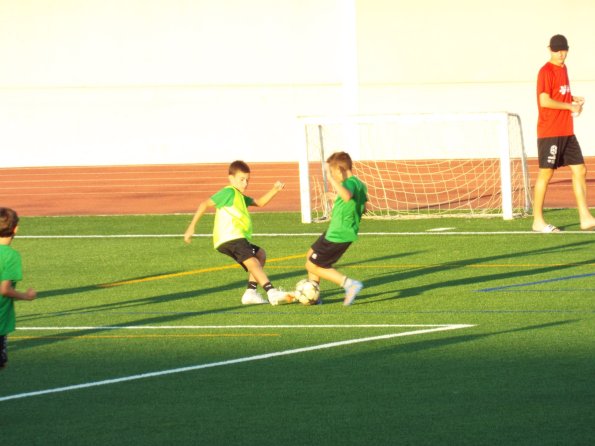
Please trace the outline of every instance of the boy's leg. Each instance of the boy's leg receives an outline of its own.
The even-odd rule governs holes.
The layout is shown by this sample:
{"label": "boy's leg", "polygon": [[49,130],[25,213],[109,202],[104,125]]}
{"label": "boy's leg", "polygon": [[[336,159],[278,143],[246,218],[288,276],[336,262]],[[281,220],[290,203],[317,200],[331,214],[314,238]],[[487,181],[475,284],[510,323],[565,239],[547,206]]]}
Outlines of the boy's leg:
{"label": "boy's leg", "polygon": [[336,270],[333,266],[349,247],[351,243],[335,243],[327,241],[323,234],[312,246],[307,255],[306,268],[310,280],[314,280],[319,282],[321,278],[332,282],[344,288],[345,292],[344,305],[351,305],[357,295],[363,287],[363,283],[349,278],[345,275]]}
{"label": "boy's leg", "polygon": [[595,228],[595,219],[591,214],[587,202],[587,193],[586,174],[587,172],[585,164],[569,165],[572,173],[572,178],[573,190],[575,197],[579,214],[580,224],[580,228],[583,230],[589,230]]}
{"label": "boy's leg", "polygon": [[551,179],[554,173],[554,169],[544,168],[540,168],[534,188],[533,216],[534,218],[532,227],[533,231],[539,232],[549,225],[545,221],[543,214],[543,207],[548,186]]}
{"label": "boy's leg", "polygon": [[242,297],[242,304],[260,304],[269,303],[257,291],[257,284],[263,285],[267,283],[268,279],[262,268],[261,261],[256,257],[252,257],[243,261],[242,264],[248,272],[249,276],[247,288]]}
{"label": "boy's leg", "polygon": [[333,268],[326,268],[316,265],[309,260],[307,260],[306,267],[310,280],[316,280],[315,277],[321,278],[332,282],[340,286],[345,289],[344,305],[351,305],[363,287],[362,283],[354,279],[352,279]]}
{"label": "boy's leg", "polygon": [[317,265],[313,263],[308,259],[306,263],[306,269],[308,272],[308,276],[309,280],[313,280],[319,282],[321,278],[334,283],[342,287],[346,277],[346,276],[333,268],[324,268]]}
{"label": "boy's leg", "polygon": [[[249,275],[248,280],[247,287],[242,297],[242,304],[251,304],[268,303],[260,294],[257,290],[258,285],[258,281],[254,275],[248,271],[248,270],[244,265]],[[263,267],[266,260],[266,254],[263,249],[257,249],[255,253],[256,258]]]}
{"label": "boy's leg", "polygon": [[4,368],[7,362],[7,336],[5,335],[0,335],[0,368]]}
{"label": "boy's leg", "polygon": [[269,301],[272,305],[277,305],[281,303],[289,303],[293,301],[294,297],[288,293],[274,288],[264,270],[260,260],[256,257],[252,257],[243,261],[242,263],[248,271],[250,276],[264,288],[267,293]]}
{"label": "boy's leg", "polygon": [[252,257],[243,261],[242,263],[246,268],[249,274],[249,280],[254,281],[264,287],[269,281],[268,277],[264,271],[263,267],[260,261],[257,257]]}
{"label": "boy's leg", "polygon": [[[265,265],[266,261],[266,252],[261,247],[255,254],[255,259],[259,261],[260,266],[260,270],[264,273],[263,269]],[[253,275],[250,271],[250,269],[248,269],[249,275],[249,279],[248,277],[249,282],[256,282],[262,285],[259,281],[257,277]],[[265,278],[268,283],[268,277],[267,279],[266,274],[264,274]]]}
{"label": "boy's leg", "polygon": [[264,273],[262,266],[266,259],[266,255],[264,251],[255,245],[250,244],[246,239],[237,239],[224,243],[217,248],[218,251],[232,258],[242,266],[248,273],[248,286],[242,297],[242,304],[263,304],[268,302],[256,291],[257,284],[266,285],[268,279]]}

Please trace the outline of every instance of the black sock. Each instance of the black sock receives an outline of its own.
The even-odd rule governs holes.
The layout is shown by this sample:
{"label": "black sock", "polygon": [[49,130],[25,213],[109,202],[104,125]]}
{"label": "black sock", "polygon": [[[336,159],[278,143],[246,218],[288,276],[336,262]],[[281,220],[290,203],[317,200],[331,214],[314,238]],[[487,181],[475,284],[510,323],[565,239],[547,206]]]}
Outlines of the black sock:
{"label": "black sock", "polygon": [[257,282],[249,281],[247,287],[247,289],[251,289],[256,290],[258,285]]}
{"label": "black sock", "polygon": [[1,337],[0,335],[0,368],[4,367],[7,361],[7,337],[6,335],[2,335]]}
{"label": "black sock", "polygon": [[270,283],[272,282],[268,282],[263,285],[264,290],[267,292],[271,289],[274,288],[272,284]]}

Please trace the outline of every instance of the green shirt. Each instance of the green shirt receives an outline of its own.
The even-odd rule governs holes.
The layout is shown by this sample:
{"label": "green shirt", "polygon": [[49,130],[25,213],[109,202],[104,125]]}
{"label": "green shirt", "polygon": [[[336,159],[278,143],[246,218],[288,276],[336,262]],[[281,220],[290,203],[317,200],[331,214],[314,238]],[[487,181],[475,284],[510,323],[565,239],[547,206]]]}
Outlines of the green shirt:
{"label": "green shirt", "polygon": [[357,241],[361,217],[365,209],[365,205],[368,200],[367,195],[367,188],[365,184],[355,176],[351,176],[342,182],[342,186],[346,188],[351,194],[351,199],[346,202],[338,195],[333,206],[330,224],[325,237],[328,241],[339,243]]}
{"label": "green shirt", "polygon": [[226,186],[210,198],[215,203],[216,209],[213,233],[213,242],[215,248],[228,241],[243,238],[251,241],[252,235],[252,220],[247,208],[254,203],[253,199],[244,195],[238,190],[232,186]]}
{"label": "green shirt", "polygon": [[[18,281],[22,280],[22,266],[20,254],[10,246],[6,245],[0,245],[0,281],[9,281],[13,282],[13,286]],[[0,296],[0,335],[5,335],[15,330],[16,320],[16,316],[14,306],[14,299],[3,296]]]}

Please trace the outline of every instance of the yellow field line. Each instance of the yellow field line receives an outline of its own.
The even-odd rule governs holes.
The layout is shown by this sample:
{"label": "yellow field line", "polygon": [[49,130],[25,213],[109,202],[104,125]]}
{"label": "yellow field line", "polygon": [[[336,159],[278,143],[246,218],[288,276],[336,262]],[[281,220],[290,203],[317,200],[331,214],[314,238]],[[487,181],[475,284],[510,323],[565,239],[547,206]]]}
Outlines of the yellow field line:
{"label": "yellow field line", "polygon": [[[223,266],[206,268],[200,269],[160,275],[152,276],[136,279],[127,280],[116,282],[97,285],[101,288],[106,288],[132,284],[141,283],[152,281],[161,280],[179,277],[206,273],[230,269],[239,268],[239,264],[232,264]],[[294,255],[272,259],[268,259],[267,263],[279,262],[299,258],[305,257],[305,254],[300,254],[298,255]]]}
{"label": "yellow field line", "polygon": [[351,268],[386,269],[409,268],[448,268],[452,267],[479,268],[523,268],[546,267],[557,267],[580,266],[585,266],[590,267],[595,266],[595,263],[551,263],[547,264],[543,263],[527,264],[476,264],[454,263],[445,263],[441,264],[404,264],[382,265],[346,265],[341,268]]}
{"label": "yellow field line", "polygon": [[276,337],[281,335],[274,333],[251,333],[235,334],[218,333],[216,334],[163,334],[159,335],[155,334],[139,335],[62,335],[40,336],[11,336],[10,338],[14,340],[40,340],[53,339],[57,340],[74,339],[124,339],[147,338],[160,338],[164,337],[171,338],[190,338],[223,337]]}
{"label": "yellow field line", "polygon": [[[453,263],[443,263],[441,264],[392,264],[376,265],[372,264],[342,265],[337,266],[340,269],[347,269],[351,268],[364,269],[392,269],[415,268],[448,268],[452,267],[481,268],[523,268],[546,267],[558,267],[581,266],[585,266],[590,267],[595,266],[595,263],[551,263],[547,264],[541,263],[537,264],[475,264]],[[276,266],[266,266],[270,269],[297,269],[304,266],[292,265],[280,265]]]}
{"label": "yellow field line", "polygon": [[[432,264],[397,264],[379,265],[362,263],[355,265],[345,265],[340,268],[377,269],[392,269],[415,268],[457,268],[461,267],[470,268],[525,268],[548,267],[595,266],[595,263],[553,263],[547,264],[537,263],[515,264],[476,264],[454,263]],[[96,285],[100,288],[106,288],[152,281],[162,280],[225,270],[239,268],[239,264],[231,264],[223,266],[206,268],[153,276]],[[272,263],[286,261],[305,257],[305,253],[272,259],[268,259],[266,267],[272,269],[296,269],[303,268],[303,265],[268,265]]]}

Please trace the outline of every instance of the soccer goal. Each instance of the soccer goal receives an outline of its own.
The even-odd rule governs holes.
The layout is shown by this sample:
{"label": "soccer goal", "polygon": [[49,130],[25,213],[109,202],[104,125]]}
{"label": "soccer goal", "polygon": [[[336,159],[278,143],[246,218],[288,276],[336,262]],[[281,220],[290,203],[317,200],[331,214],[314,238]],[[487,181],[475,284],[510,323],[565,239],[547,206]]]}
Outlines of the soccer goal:
{"label": "soccer goal", "polygon": [[495,113],[404,114],[376,116],[326,117],[299,118],[301,131],[304,136],[305,147],[302,151],[299,165],[302,221],[307,223],[329,219],[332,206],[331,196],[324,168],[324,162],[334,151],[348,151],[354,162],[354,173],[367,184],[369,200],[367,218],[425,218],[449,216],[489,217],[498,216],[508,220],[531,212],[530,187],[520,117],[514,113]]}

